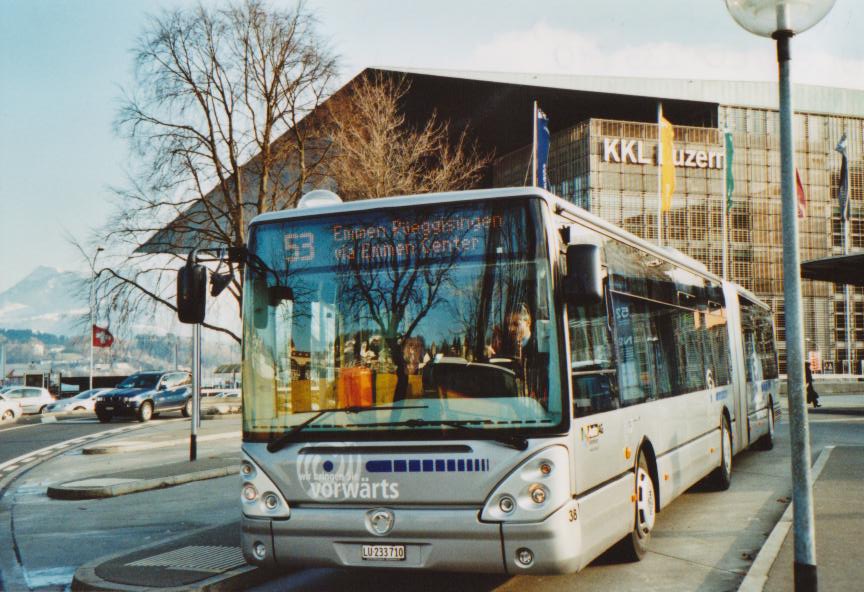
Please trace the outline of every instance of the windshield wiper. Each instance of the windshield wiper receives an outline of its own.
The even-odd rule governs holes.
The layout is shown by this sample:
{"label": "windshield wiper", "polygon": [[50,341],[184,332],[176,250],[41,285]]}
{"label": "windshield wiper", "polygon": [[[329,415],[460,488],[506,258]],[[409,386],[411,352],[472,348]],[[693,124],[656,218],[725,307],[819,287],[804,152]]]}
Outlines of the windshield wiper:
{"label": "windshield wiper", "polygon": [[[490,438],[502,444],[520,451],[526,450],[528,446],[528,442],[526,438],[515,434],[496,434],[494,430],[490,430],[469,425],[469,421],[438,420],[432,421],[421,419],[410,419],[403,422],[390,425],[405,425],[411,427],[442,426],[450,427],[462,432],[480,436],[484,439]],[[492,423],[491,420],[485,420],[481,423]]]}
{"label": "windshield wiper", "polygon": [[338,412],[351,413],[356,413],[373,410],[391,410],[414,409],[424,409],[428,407],[424,405],[413,405],[411,406],[353,406],[337,408],[329,408],[320,410],[306,420],[294,426],[276,439],[268,443],[267,450],[272,453],[281,449],[287,444],[293,441],[293,437],[325,414]]}

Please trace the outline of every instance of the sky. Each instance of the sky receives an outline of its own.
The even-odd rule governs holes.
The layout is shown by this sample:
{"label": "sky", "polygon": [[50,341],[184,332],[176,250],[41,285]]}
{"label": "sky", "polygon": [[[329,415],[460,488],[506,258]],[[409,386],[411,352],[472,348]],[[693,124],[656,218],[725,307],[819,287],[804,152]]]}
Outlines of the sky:
{"label": "sky", "polygon": [[[69,240],[98,241],[93,232],[105,223],[113,207],[112,188],[123,187],[131,156],[127,144],[111,128],[124,89],[133,89],[131,48],[146,28],[149,16],[162,10],[193,5],[185,0],[0,0],[0,293],[40,266],[86,271],[87,265]],[[509,1],[475,0],[308,0],[306,6],[318,16],[320,33],[340,59],[341,83],[368,66],[733,80],[777,80],[773,41],[755,36],[738,27],[726,11],[723,0],[619,0],[611,3],[592,0]],[[864,90],[864,44],[857,38],[864,29],[864,1],[838,0],[825,20],[792,41],[792,81]],[[293,6],[293,2],[274,1],[270,4]]]}

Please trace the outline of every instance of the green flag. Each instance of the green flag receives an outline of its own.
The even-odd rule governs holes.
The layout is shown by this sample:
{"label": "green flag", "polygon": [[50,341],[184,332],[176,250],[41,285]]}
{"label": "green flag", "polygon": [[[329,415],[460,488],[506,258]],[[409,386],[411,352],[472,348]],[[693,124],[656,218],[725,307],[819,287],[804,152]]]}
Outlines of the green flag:
{"label": "green flag", "polygon": [[726,193],[726,208],[728,213],[731,210],[733,202],[732,201],[732,195],[734,188],[734,179],[732,169],[734,150],[732,137],[732,133],[728,131],[724,133],[725,139],[725,143]]}

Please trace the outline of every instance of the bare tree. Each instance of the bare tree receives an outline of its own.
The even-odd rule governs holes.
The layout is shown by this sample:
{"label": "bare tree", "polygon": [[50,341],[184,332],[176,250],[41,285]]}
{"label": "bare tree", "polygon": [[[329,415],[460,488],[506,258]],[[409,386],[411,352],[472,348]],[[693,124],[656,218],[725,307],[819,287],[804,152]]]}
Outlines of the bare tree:
{"label": "bare tree", "polygon": [[447,121],[440,121],[435,113],[431,114],[424,126],[415,129],[408,125],[401,104],[410,89],[410,83],[404,78],[388,77],[380,73],[358,79],[345,95],[345,101],[332,111],[334,156],[329,165],[331,175],[335,179],[342,197],[349,200],[465,189],[476,185],[491,160],[491,155],[482,155],[470,141],[468,129],[455,133]]}
{"label": "bare tree", "polygon": [[[336,73],[335,60],[316,33],[314,19],[301,3],[291,10],[273,9],[258,0],[248,0],[218,8],[202,4],[190,10],[173,10],[153,18],[135,48],[136,80],[134,90],[125,96],[116,123],[117,131],[131,142],[134,166],[130,172],[129,187],[117,191],[118,211],[93,242],[104,246],[111,255],[109,265],[98,270],[96,287],[101,307],[111,309],[119,323],[163,305],[175,310],[173,280],[178,264],[193,247],[220,248],[244,245],[248,220],[261,213],[293,206],[305,190],[327,182],[323,168],[331,149],[324,117],[307,118],[322,104]],[[242,270],[231,266],[232,281],[228,288],[239,306],[242,289]],[[236,331],[213,323],[205,325],[239,340]]]}
{"label": "bare tree", "polygon": [[[448,122],[440,122],[434,112],[420,129],[413,129],[408,125],[400,104],[410,89],[405,78],[394,79],[379,74],[358,79],[346,94],[344,103],[332,111],[334,159],[328,165],[342,197],[349,200],[465,189],[477,183],[491,159],[491,155],[481,155],[469,141],[468,130],[453,134]],[[397,383],[393,400],[403,400],[407,395],[408,380],[404,347],[418,325],[432,309],[441,304],[444,292],[451,281],[451,272],[459,257],[456,251],[443,256],[437,255],[430,247],[438,237],[434,235],[407,239],[395,232],[387,232],[366,244],[383,255],[375,260],[363,261],[359,258],[345,262],[340,276],[348,310],[356,317],[369,320],[380,331],[396,367]],[[459,240],[453,232],[444,237]],[[360,252],[361,245],[354,244],[355,251]]]}

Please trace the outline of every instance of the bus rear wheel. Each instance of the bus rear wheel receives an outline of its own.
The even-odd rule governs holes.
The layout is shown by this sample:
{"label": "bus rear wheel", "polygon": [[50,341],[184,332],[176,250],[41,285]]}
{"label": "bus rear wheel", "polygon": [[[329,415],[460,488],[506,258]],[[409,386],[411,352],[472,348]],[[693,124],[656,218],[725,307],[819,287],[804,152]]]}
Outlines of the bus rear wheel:
{"label": "bus rear wheel", "polygon": [[633,562],[641,560],[647,552],[650,539],[656,516],[656,497],[655,486],[645,453],[640,450],[635,473],[635,513],[633,530],[618,543],[615,554],[623,560]]}
{"label": "bus rear wheel", "polygon": [[767,451],[768,450],[772,450],[774,446],[774,441],[775,421],[773,403],[770,399],[769,401],[768,408],[768,430],[766,434],[760,438],[757,444],[758,449]]}
{"label": "bus rear wheel", "polygon": [[720,465],[709,475],[708,482],[711,488],[718,491],[725,491],[730,487],[731,483],[732,459],[732,447],[731,430],[727,419],[724,415],[721,422],[721,440],[720,444],[721,456]]}

